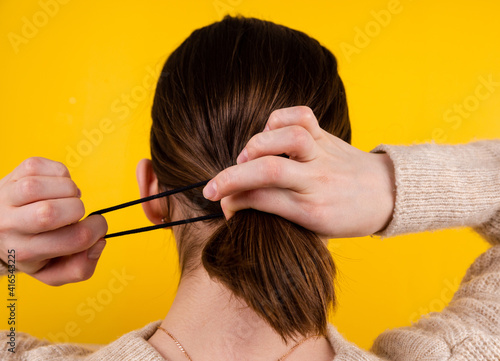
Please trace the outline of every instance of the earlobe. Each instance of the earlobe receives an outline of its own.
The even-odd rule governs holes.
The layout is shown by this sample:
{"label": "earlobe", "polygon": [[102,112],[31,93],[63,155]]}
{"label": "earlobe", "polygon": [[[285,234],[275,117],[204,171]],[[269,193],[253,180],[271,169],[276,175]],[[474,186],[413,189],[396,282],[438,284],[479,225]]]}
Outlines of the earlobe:
{"label": "earlobe", "polygon": [[[136,175],[140,192],[140,196],[141,198],[153,195],[158,193],[158,180],[153,170],[151,160],[149,159],[143,159],[137,164]],[[147,218],[154,224],[161,224],[163,216],[159,198],[151,201],[142,203],[142,206]]]}

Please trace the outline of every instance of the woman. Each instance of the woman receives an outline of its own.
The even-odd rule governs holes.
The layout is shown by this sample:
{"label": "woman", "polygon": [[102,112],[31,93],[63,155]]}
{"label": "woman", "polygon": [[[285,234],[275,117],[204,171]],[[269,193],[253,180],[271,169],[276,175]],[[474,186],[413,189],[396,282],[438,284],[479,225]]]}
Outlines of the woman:
{"label": "woman", "polygon": [[[350,146],[350,127],[344,88],[336,70],[336,60],[329,51],[303,33],[260,20],[227,17],[222,21],[195,31],[167,60],[157,87],[152,113],[151,144],[152,160],[141,160],[136,171],[142,197],[214,177],[202,192],[201,188],[143,204],[145,213],[154,224],[224,211],[227,217],[173,228],[182,272],[178,293],[165,319],[150,324],[98,349],[85,345],[52,344],[18,333],[17,354],[11,355],[4,344],[3,356],[19,359],[69,358],[95,360],[149,359],[154,360],[389,360],[499,359],[500,355],[500,288],[500,247],[494,246],[475,261],[450,305],[443,312],[426,317],[412,327],[385,332],[375,341],[372,354],[347,343],[326,320],[335,303],[334,283],[335,267],[326,246],[327,237],[383,236],[470,225],[494,245],[500,243],[500,142],[492,140],[454,146],[427,144],[406,147],[381,145],[367,154]],[[18,269],[52,286],[90,278],[105,243],[106,223],[100,215],[92,216],[78,222],[84,212],[77,188],[63,165],[36,157],[23,163],[0,182],[0,235],[2,260],[7,261],[8,249],[16,249]]]}

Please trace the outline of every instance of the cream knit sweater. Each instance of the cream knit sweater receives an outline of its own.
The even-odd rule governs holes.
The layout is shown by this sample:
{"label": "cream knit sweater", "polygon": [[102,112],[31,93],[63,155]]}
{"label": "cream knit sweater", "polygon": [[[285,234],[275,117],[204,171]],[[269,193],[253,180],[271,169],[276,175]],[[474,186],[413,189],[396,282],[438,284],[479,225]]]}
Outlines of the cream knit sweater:
{"label": "cream knit sweater", "polygon": [[[336,352],[335,361],[402,360],[407,361],[418,360],[449,361],[476,360],[500,360],[500,140],[484,140],[461,145],[422,144],[409,146],[380,145],[371,152],[386,152],[395,164],[396,202],[392,220],[386,229],[376,235],[386,237],[409,233],[465,226],[472,227],[493,246],[475,261],[466,273],[459,289],[448,306],[441,312],[428,315],[412,326],[386,331],[377,338],[370,353],[346,341],[333,326],[329,325],[328,338]],[[138,330],[127,333],[108,345],[98,346],[75,344],[53,344],[21,332],[16,333],[16,354],[7,351],[7,332],[1,331],[0,355],[2,360],[150,360],[165,361],[161,356],[147,341],[161,321],[155,321]]]}

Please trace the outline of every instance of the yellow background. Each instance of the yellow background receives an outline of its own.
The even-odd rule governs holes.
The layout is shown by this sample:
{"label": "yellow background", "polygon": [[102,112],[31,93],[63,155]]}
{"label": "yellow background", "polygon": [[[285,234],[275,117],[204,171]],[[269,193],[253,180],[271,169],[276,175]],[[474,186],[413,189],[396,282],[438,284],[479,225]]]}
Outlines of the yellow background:
{"label": "yellow background", "polygon": [[[458,1],[407,0],[393,1],[290,1],[260,0],[171,1],[99,1],[65,0],[56,7],[52,0],[0,0],[0,176],[6,175],[28,156],[41,156],[64,162],[71,167],[72,176],[82,190],[87,212],[138,198],[134,169],[139,159],[149,156],[148,139],[151,101],[158,70],[168,55],[195,29],[220,19],[226,13],[260,17],[301,30],[316,38],[337,56],[341,74],[346,86],[353,130],[353,145],[367,152],[380,143],[397,144],[419,143],[433,139],[439,143],[459,143],[477,139],[500,137],[500,86],[483,87],[480,100],[475,91],[485,79],[500,83],[500,25],[498,18],[500,3],[494,0]],[[488,246],[469,229],[442,231],[387,239],[365,238],[332,240],[330,246],[339,270],[338,285],[339,307],[332,321],[346,338],[367,349],[384,329],[408,325],[421,314],[440,310],[449,300],[468,265]],[[168,231],[157,231],[109,240],[93,277],[87,281],[55,288],[47,286],[25,275],[18,275],[18,330],[55,341],[107,343],[125,333],[165,316],[174,297],[178,278],[175,247]],[[140,206],[108,217],[111,232],[148,224]],[[0,299],[7,299],[6,281],[0,281]],[[4,326],[7,318],[6,308],[1,306],[0,321]],[[457,106],[466,109],[457,114]]]}

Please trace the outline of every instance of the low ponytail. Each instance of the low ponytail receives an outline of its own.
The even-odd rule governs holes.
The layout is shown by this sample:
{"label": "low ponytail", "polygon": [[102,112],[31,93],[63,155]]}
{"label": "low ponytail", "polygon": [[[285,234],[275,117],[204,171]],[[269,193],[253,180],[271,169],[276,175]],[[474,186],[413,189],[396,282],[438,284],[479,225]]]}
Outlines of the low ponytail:
{"label": "low ponytail", "polygon": [[335,303],[334,284],[335,268],[331,255],[326,246],[316,234],[278,216],[253,210],[243,210],[238,212],[225,224],[218,229],[206,244],[202,253],[202,262],[209,275],[223,284],[233,293],[242,299],[274,329],[284,340],[297,338],[297,336],[326,335],[328,311]]}
{"label": "low ponytail", "polygon": [[[168,56],[157,86],[152,110],[151,153],[153,168],[162,189],[172,189],[212,178],[222,170],[236,163],[237,156],[253,136],[263,130],[272,112],[278,109],[300,105],[310,107],[322,129],[350,143],[351,133],[345,89],[337,70],[336,57],[318,41],[299,31],[261,19],[227,16],[222,20],[196,30]],[[212,230],[220,220],[212,220],[208,225],[206,238],[201,231],[191,233],[197,226],[189,224],[179,230],[177,241],[182,277],[198,267],[201,261],[211,278],[219,281],[260,315],[286,341],[301,335],[326,335],[328,309],[335,304],[334,286],[335,267],[329,251],[317,235],[280,217],[253,210],[244,210],[237,213],[213,234]],[[200,188],[177,198],[180,214],[195,217],[220,212],[220,202],[199,203],[203,198]]]}

